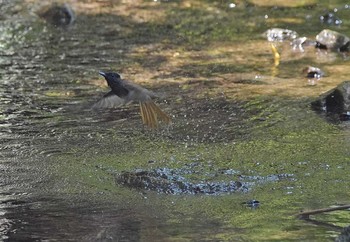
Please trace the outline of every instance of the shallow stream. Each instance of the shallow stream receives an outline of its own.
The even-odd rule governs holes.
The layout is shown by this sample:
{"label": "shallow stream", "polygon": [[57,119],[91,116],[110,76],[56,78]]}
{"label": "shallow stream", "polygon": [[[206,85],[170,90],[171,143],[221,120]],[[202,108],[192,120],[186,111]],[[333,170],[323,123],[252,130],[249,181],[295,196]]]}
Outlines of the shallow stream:
{"label": "shallow stream", "polygon": [[[343,227],[349,226],[349,211],[341,211],[313,216],[311,221],[300,220],[295,215],[301,211],[349,204],[350,133],[348,121],[333,122],[311,109],[311,102],[349,78],[350,69],[348,53],[339,53],[308,47],[303,50],[293,50],[288,41],[275,44],[281,56],[279,65],[275,65],[271,45],[261,34],[271,27],[291,29],[312,39],[323,29],[329,28],[350,36],[350,8],[342,1],[282,1],[280,7],[267,6],[272,1],[238,1],[234,3],[227,1],[66,1],[75,12],[76,20],[69,26],[57,26],[37,15],[51,2],[30,0],[0,1],[0,170],[0,236],[3,241],[334,241]],[[98,74],[99,70],[119,72],[124,77],[161,94],[157,104],[172,117],[172,125],[153,130],[143,127],[137,104],[115,109],[92,111],[91,106],[108,91],[105,81]],[[323,78],[309,80],[301,70],[310,65],[320,67],[326,74]],[[321,23],[319,17],[335,9],[342,22],[341,26]],[[259,200],[259,206],[252,208],[246,201]]]}

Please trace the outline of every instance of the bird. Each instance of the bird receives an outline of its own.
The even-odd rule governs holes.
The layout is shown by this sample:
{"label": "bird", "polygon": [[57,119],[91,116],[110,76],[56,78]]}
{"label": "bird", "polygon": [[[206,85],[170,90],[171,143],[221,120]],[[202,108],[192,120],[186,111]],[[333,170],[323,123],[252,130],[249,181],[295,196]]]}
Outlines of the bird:
{"label": "bird", "polygon": [[171,124],[171,118],[164,112],[153,102],[152,98],[156,98],[157,96],[155,93],[127,80],[122,79],[118,73],[114,72],[107,72],[99,71],[99,74],[104,77],[107,83],[111,90],[103,96],[103,98],[93,105],[92,109],[111,108],[118,107],[122,106],[127,105],[133,102],[139,102],[140,106],[140,112],[143,124],[151,128],[158,128],[158,119],[162,121],[167,124]]}

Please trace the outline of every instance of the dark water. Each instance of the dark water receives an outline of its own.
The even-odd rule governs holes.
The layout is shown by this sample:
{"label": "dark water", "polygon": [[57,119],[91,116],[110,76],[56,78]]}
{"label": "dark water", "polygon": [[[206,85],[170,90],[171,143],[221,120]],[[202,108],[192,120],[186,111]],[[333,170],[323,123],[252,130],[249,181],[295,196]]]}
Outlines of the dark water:
{"label": "dark water", "polygon": [[[35,13],[47,3],[40,1],[2,1],[0,23],[0,143],[0,234],[3,241],[260,241],[329,241],[339,233],[341,227],[348,222],[346,216],[340,214],[335,227],[316,227],[290,217],[300,210],[347,202],[347,190],[343,187],[326,194],[340,183],[349,184],[346,172],[349,153],[345,148],[349,141],[346,125],[343,132],[305,108],[305,102],[292,100],[313,97],[332,87],[347,75],[346,57],[338,56],[331,62],[332,54],[320,59],[313,53],[299,63],[300,55],[287,52],[286,68],[276,69],[265,63],[270,61],[270,50],[258,36],[268,26],[257,21],[254,28],[251,23],[268,10],[247,6],[244,17],[251,21],[238,18],[249,27],[244,35],[240,26],[229,30],[221,22],[211,25],[213,16],[232,17],[222,3],[194,2],[191,10],[191,2],[180,3],[169,1],[158,3],[143,1],[123,3],[116,1],[72,1],[78,19],[69,27],[56,27],[40,18]],[[165,96],[165,100],[159,102],[164,110],[171,113],[175,124],[152,132],[142,127],[137,106],[98,112],[91,111],[90,107],[107,90],[97,71],[110,69],[117,70]],[[249,192],[216,196],[165,195],[143,190],[134,190],[117,185],[114,178],[124,171],[170,167],[174,170],[185,170],[194,165],[199,165],[183,176],[197,183],[251,179]],[[331,63],[339,70],[338,77],[313,86],[300,77],[287,79],[301,65],[311,60],[319,64]],[[242,205],[247,199],[262,199],[261,208],[253,210]],[[314,16],[323,11],[325,4],[315,8]],[[288,174],[289,179],[272,179],[282,174]],[[272,100],[266,97],[280,97],[281,93],[289,98]],[[301,31],[318,21],[299,26]],[[241,98],[249,96],[261,95],[261,99]],[[318,139],[331,140],[328,146]],[[228,41],[235,41],[236,45],[225,46]],[[277,18],[284,14],[274,9]],[[235,48],[250,39],[243,48]]]}

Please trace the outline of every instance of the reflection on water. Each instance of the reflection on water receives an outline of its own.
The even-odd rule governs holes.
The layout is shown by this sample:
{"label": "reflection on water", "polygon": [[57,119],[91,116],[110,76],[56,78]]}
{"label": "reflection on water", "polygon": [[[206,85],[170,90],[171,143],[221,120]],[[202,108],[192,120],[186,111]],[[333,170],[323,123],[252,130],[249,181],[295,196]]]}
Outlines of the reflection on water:
{"label": "reflection on water", "polygon": [[[26,241],[47,240],[57,240],[61,241],[65,240],[82,241],[140,241],[140,234],[142,219],[132,211],[124,209],[116,209],[96,207],[92,210],[90,208],[82,207],[78,204],[72,206],[69,204],[63,204],[61,200],[57,200],[41,198],[33,202],[29,201],[24,204],[18,205],[12,205],[7,211],[6,217],[12,222],[11,229],[6,235],[10,241],[16,241],[25,239]],[[146,228],[148,224],[143,224],[142,229]]]}
{"label": "reflection on water", "polygon": [[[175,11],[158,11],[161,3],[136,1],[122,5],[113,1],[72,1],[78,16],[77,20],[69,29],[55,28],[38,17],[35,13],[40,1],[4,1],[0,8],[4,15],[0,19],[0,158],[0,168],[2,175],[0,179],[0,232],[2,240],[15,241],[62,240],[83,241],[138,241],[195,240],[207,238],[219,241],[235,238],[239,241],[258,233],[256,221],[267,221],[266,214],[273,215],[277,207],[280,214],[300,209],[298,200],[286,208],[282,201],[299,192],[304,195],[303,185],[297,181],[313,176],[314,167],[329,167],[330,160],[314,161],[313,156],[299,157],[309,140],[299,145],[299,126],[292,124],[290,133],[267,129],[287,121],[285,106],[263,101],[251,101],[249,97],[258,95],[299,97],[316,96],[340,80],[322,79],[311,89],[304,77],[290,78],[313,58],[320,63],[341,62],[337,67],[341,76],[345,76],[343,61],[337,54],[307,50],[303,53],[295,53],[287,46],[281,46],[281,64],[276,68],[271,61],[269,45],[261,40],[232,44],[227,42],[233,37],[225,36],[222,46],[214,43],[208,47],[205,41],[211,42],[210,36],[202,39],[209,30],[215,40],[220,39],[221,32],[230,31],[199,23],[194,13],[208,16],[203,21],[215,19],[216,14],[227,20],[231,16],[216,5],[216,11],[207,3],[192,13],[188,2],[178,6],[179,16],[174,20]],[[250,194],[213,198],[169,196],[138,191],[123,190],[114,183],[112,188],[107,186],[108,174],[120,174],[120,170],[109,164],[108,156],[112,157],[114,166],[124,162],[126,167],[132,169],[133,157],[140,156],[146,159],[160,140],[170,147],[175,144],[183,148],[170,155],[160,154],[153,166],[174,166],[173,170],[179,170],[181,159],[192,159],[202,164],[197,170],[191,168],[197,181],[221,179],[269,179],[277,184],[268,186],[261,204],[254,212],[241,207],[240,196],[251,199]],[[160,93],[165,93],[167,102],[159,104],[170,112],[176,121],[173,126],[152,132],[142,127],[137,106],[93,113],[88,107],[105,92],[97,74],[100,69],[121,71],[138,82],[153,82],[151,88]],[[57,170],[73,170],[77,167],[57,168],[70,162],[62,162],[57,157],[72,159],[83,173],[94,167],[94,172],[74,184],[69,178],[57,175]],[[210,154],[211,150],[194,150],[202,144],[213,144],[220,148],[220,155]],[[138,154],[137,146],[130,137],[147,137],[143,151]],[[243,174],[216,174],[215,162],[222,163],[221,172],[241,170]],[[87,180],[92,177],[101,180],[104,185],[102,189],[96,188]],[[275,179],[272,174],[292,174],[293,179]],[[321,170],[319,177],[308,181],[308,185],[330,175]],[[256,134],[268,139],[263,144],[255,143]],[[305,113],[293,118],[299,122],[312,115]],[[278,200],[268,193],[277,191],[281,193]],[[296,150],[276,152],[289,145]],[[105,160],[102,166],[88,159]],[[202,24],[194,32],[190,24]],[[100,167],[107,167],[108,172],[100,174]],[[206,155],[217,160],[199,158]],[[273,142],[281,137],[283,144]],[[324,233],[313,228],[313,234]],[[283,231],[300,225],[292,224]],[[236,44],[242,44],[245,48],[237,48]],[[275,161],[265,166],[264,161]],[[255,148],[245,150],[244,145]],[[236,28],[233,35],[242,31]],[[299,165],[289,164],[297,160]],[[128,155],[118,160],[123,153]],[[238,156],[239,162],[232,162]],[[159,147],[160,153],[165,147]]]}

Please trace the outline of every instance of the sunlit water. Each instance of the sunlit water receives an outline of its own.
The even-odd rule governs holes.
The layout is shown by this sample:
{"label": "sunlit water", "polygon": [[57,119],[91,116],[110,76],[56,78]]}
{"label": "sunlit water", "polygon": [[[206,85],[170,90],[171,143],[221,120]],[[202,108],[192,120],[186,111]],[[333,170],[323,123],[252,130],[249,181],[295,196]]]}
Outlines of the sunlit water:
{"label": "sunlit water", "polygon": [[[269,45],[259,37],[244,44],[240,40],[234,45],[228,45],[229,37],[220,45],[212,44],[212,48],[206,49],[196,32],[188,31],[186,22],[179,24],[171,21],[163,26],[159,21],[165,18],[160,11],[153,11],[154,16],[141,7],[133,17],[133,10],[116,3],[104,6],[90,1],[72,3],[77,11],[77,22],[68,28],[56,28],[39,18],[34,12],[41,6],[36,1],[19,2],[12,1],[0,7],[5,16],[1,19],[0,98],[1,171],[0,232],[3,241],[40,241],[44,240],[73,241],[169,241],[177,240],[248,241],[270,240],[282,241],[327,241],[336,236],[342,226],[346,226],[347,216],[340,214],[336,227],[328,226],[315,228],[311,225],[289,218],[303,208],[332,205],[346,202],[346,188],[334,193],[335,201],[323,195],[319,187],[333,188],[333,184],[350,182],[346,177],[339,178],[336,172],[347,168],[348,164],[336,164],[340,160],[347,161],[346,153],[329,154],[329,159],[314,162],[311,148],[320,149],[320,157],[324,147],[307,146],[318,139],[307,134],[301,145],[295,144],[303,134],[299,129],[308,123],[307,118],[321,122],[312,111],[289,117],[304,106],[296,101],[268,100],[269,96],[296,98],[315,97],[340,83],[347,75],[346,62],[348,57],[307,49],[304,54],[290,51],[288,43],[277,45],[283,56],[280,67],[274,66]],[[173,116],[174,124],[152,132],[142,127],[137,105],[122,109],[93,112],[89,108],[105,92],[104,81],[97,75],[100,69],[113,69],[125,72],[126,77],[133,77],[166,97],[158,103]],[[125,170],[135,172],[139,169],[160,168],[164,170],[168,165],[172,171],[178,171],[193,184],[222,181],[224,185],[231,180],[240,180],[250,188],[236,193],[197,196],[184,194],[168,195],[152,191],[124,188],[110,180]],[[310,83],[298,72],[311,61],[324,66],[330,77]],[[287,121],[290,117],[303,124],[290,125],[288,135],[271,128]],[[253,209],[241,204],[250,199],[262,199],[261,207]],[[209,19],[216,14],[207,2],[201,10],[209,14]],[[186,9],[189,2],[179,6],[184,17],[190,17]],[[255,136],[266,137],[266,144],[255,143]],[[304,146],[311,150],[307,156],[298,157],[298,153],[303,153]],[[336,128],[323,125],[338,138]],[[145,6],[155,9],[160,6],[145,2]],[[283,145],[272,141],[284,136]],[[337,78],[331,79],[334,67],[338,72]],[[344,131],[344,142],[349,143],[348,132]],[[314,136],[320,134],[328,138],[322,131],[314,130]],[[177,33],[171,25],[185,29]],[[273,160],[265,169],[264,160]],[[288,145],[300,150],[287,151]],[[263,15],[264,11],[246,9]],[[177,39],[167,39],[176,32]],[[182,35],[193,44],[188,46]],[[257,30],[268,28],[257,24]],[[341,128],[347,131],[347,124],[341,124]],[[317,169],[318,175],[314,178],[313,169]],[[287,78],[296,73],[298,78]],[[332,63],[333,69],[327,67],[327,63]],[[329,160],[335,156],[335,165]],[[107,12],[114,7],[117,12]],[[250,100],[260,95],[264,98]],[[290,105],[287,111],[283,105]]]}

